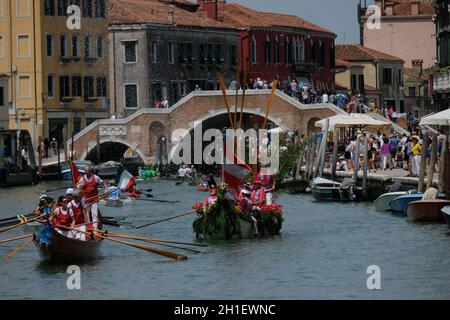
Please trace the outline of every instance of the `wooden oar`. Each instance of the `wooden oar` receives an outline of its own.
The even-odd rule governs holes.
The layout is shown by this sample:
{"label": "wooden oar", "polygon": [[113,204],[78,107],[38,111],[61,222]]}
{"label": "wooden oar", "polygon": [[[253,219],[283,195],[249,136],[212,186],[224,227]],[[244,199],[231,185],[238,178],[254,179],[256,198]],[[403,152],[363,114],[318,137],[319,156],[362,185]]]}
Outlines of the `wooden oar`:
{"label": "wooden oar", "polygon": [[27,241],[23,244],[14,250],[10,252],[6,255],[1,258],[5,259],[9,259],[10,258],[16,253],[22,249],[33,241],[33,239],[31,239]]}
{"label": "wooden oar", "polygon": [[166,203],[177,203],[181,201],[177,200],[168,200],[156,199],[140,198],[136,198],[133,200],[146,201],[150,201]]}
{"label": "wooden oar", "polygon": [[49,189],[42,191],[41,190],[41,194],[43,193],[54,192],[63,190],[67,190],[65,189],[72,187],[70,186],[65,186],[67,187],[63,187],[54,189]]}
{"label": "wooden oar", "polygon": [[162,222],[174,219],[180,217],[188,215],[197,212],[195,211],[196,210],[188,212],[179,214],[171,217],[156,221],[151,223],[136,227],[136,229],[144,228],[144,227],[156,224]]}
{"label": "wooden oar", "polygon": [[[18,220],[18,216],[13,216],[15,217],[12,217],[0,219],[0,222],[3,222],[13,220]],[[31,214],[26,214],[23,216],[27,217],[30,217],[34,215],[34,213],[29,213]]]}
{"label": "wooden oar", "polygon": [[29,223],[46,215],[47,214],[43,214],[36,217],[26,221],[20,223],[10,227],[0,230],[0,233],[6,232],[7,231]]}
{"label": "wooden oar", "polygon": [[[116,233],[112,232],[108,232],[108,235],[118,236],[125,237],[136,240],[147,240],[162,243],[167,243],[185,245],[196,246],[203,247],[207,247],[207,245],[205,244],[192,243],[180,242],[171,241],[154,238],[143,237],[139,236],[133,236]],[[100,231],[101,233],[101,229],[96,231]]]}
{"label": "wooden oar", "polygon": [[188,258],[187,256],[180,254],[174,253],[167,251],[154,248],[146,246],[144,246],[129,242],[110,238],[110,237],[98,234],[96,235],[98,237],[112,241],[118,243],[123,244],[154,253],[158,254],[177,260],[187,260]]}
{"label": "wooden oar", "polygon": [[34,235],[32,234],[27,234],[29,235],[25,235],[12,238],[8,239],[1,240],[0,243],[5,243],[17,240],[26,238],[31,237]]}
{"label": "wooden oar", "polygon": [[160,245],[163,246],[179,249],[189,251],[195,253],[201,253],[201,251],[188,248],[181,247],[168,244],[164,242],[151,239],[147,239],[142,237],[136,237],[118,234],[110,233],[108,231],[107,236],[121,238],[138,240],[141,241]]}

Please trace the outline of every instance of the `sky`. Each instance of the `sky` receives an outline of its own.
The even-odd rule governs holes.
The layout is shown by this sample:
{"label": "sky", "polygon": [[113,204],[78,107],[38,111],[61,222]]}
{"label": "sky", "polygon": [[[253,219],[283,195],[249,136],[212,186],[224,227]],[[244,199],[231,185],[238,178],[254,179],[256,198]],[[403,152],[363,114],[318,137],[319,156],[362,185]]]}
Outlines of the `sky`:
{"label": "sky", "polygon": [[[357,5],[360,0],[229,0],[226,2],[231,2],[238,3],[256,10],[292,14],[299,16],[299,17],[321,26],[337,34],[336,43],[342,44],[343,43],[359,43],[359,29],[357,21]],[[368,0],[367,5],[373,4],[373,0]]]}

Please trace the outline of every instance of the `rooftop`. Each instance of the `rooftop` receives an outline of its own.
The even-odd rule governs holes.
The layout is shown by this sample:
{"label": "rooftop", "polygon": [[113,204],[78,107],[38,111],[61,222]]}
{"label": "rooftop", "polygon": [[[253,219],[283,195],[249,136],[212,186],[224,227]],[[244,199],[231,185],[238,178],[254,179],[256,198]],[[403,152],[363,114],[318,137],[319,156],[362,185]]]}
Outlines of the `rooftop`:
{"label": "rooftop", "polygon": [[358,44],[353,44],[351,45],[336,45],[336,59],[343,60],[348,62],[361,61],[373,61],[378,60],[398,62],[402,62],[404,61],[400,58],[393,56],[362,46]]}
{"label": "rooftop", "polygon": [[218,7],[219,20],[231,26],[239,28],[262,27],[278,27],[297,28],[319,32],[334,34],[333,32],[293,15],[274,13],[262,12],[254,10],[236,3],[231,3],[219,2]]}
{"label": "rooftop", "polygon": [[[388,0],[384,3],[386,3],[386,7],[392,5],[393,9],[393,13],[392,16],[415,16],[412,12],[412,4],[417,0]],[[425,0],[420,0],[419,5],[419,15],[426,16],[430,16],[434,15],[434,9],[432,5],[429,1]],[[386,11],[384,11],[382,16],[386,16]],[[370,13],[365,14],[370,16]]]}
{"label": "rooftop", "polygon": [[[211,19],[197,13],[188,11],[173,5],[169,5],[156,0],[107,0],[108,10],[108,24],[136,24],[147,23],[171,25],[191,26],[217,28],[230,28],[230,26],[222,22]],[[175,0],[181,3],[190,2],[185,0]]]}

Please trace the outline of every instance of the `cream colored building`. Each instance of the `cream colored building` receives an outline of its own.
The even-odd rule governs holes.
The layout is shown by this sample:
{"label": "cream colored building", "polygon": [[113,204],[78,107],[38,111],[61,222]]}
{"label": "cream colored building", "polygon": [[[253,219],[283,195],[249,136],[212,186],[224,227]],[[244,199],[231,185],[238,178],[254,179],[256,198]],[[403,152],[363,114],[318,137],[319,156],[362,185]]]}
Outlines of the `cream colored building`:
{"label": "cream colored building", "polygon": [[[57,138],[61,143],[63,127],[66,126],[68,135],[81,129],[96,119],[108,117],[107,81],[108,77],[108,39],[105,0],[0,0],[0,76],[7,78],[7,97],[9,108],[9,128],[28,129],[34,141],[39,137]],[[67,9],[71,4],[79,7],[81,29],[72,29],[73,23],[68,23]]]}
{"label": "cream colored building", "polygon": [[423,67],[427,68],[433,65],[437,59],[436,54],[436,32],[435,25],[433,21],[434,10],[429,0],[375,0],[374,3],[381,11],[381,20],[380,28],[373,28],[367,21],[368,17],[373,14],[368,10],[368,1],[364,1],[360,0],[360,11],[359,18],[361,37],[360,44],[372,49],[403,59],[407,68],[412,68],[412,61],[418,59],[423,60]]}

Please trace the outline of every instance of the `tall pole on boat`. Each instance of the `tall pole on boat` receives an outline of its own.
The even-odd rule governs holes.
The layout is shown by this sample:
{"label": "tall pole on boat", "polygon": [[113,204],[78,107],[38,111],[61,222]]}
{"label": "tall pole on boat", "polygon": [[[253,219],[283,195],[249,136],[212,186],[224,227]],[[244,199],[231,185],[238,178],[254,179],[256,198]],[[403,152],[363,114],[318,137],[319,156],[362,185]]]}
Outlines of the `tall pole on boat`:
{"label": "tall pole on boat", "polygon": [[99,131],[97,131],[96,144],[97,160],[98,164],[102,163],[101,162],[100,145]]}
{"label": "tall pole on boat", "polygon": [[60,149],[59,151],[60,146],[58,142],[56,142],[57,155],[58,167],[59,180],[61,180],[62,179],[61,172],[60,155]]}
{"label": "tall pole on boat", "polygon": [[64,152],[64,158],[66,165],[68,162],[68,157],[67,143],[67,135],[68,137],[67,130],[67,125],[64,125],[62,135],[62,140]]}

